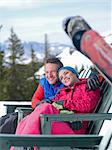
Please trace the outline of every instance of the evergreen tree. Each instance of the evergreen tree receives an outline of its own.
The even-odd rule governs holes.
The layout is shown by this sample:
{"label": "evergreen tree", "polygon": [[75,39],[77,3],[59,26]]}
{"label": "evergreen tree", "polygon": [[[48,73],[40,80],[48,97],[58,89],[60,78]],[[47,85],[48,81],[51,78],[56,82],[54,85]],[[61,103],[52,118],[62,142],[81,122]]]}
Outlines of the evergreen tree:
{"label": "evergreen tree", "polygon": [[44,48],[44,53],[45,51],[44,55],[45,53],[44,61],[49,57],[55,56],[52,54],[51,56],[50,51],[50,45],[48,41],[48,35],[46,33],[45,35]]}
{"label": "evergreen tree", "polygon": [[49,55],[48,50],[48,37],[46,33],[45,35],[45,46],[44,44],[45,48],[45,56],[44,60],[46,60],[47,59]]}
{"label": "evergreen tree", "polygon": [[23,60],[24,49],[23,48],[21,41],[17,36],[13,30],[13,28],[11,28],[11,34],[8,40],[9,44],[8,50],[10,51],[9,62],[9,68],[10,68],[8,73],[9,81],[8,92],[9,90],[9,95],[8,99],[17,100],[22,98],[22,96],[20,92],[21,90],[21,86],[23,81],[22,79],[22,75],[21,75],[23,71],[22,68],[23,67],[19,67],[22,65],[20,65]]}
{"label": "evergreen tree", "polygon": [[34,77],[35,78],[34,74],[37,70],[39,67],[38,62],[38,58],[37,58],[34,50],[31,44],[31,66],[32,74]]}
{"label": "evergreen tree", "polygon": [[28,69],[27,74],[27,78],[26,85],[27,85],[26,89],[28,86],[29,92],[26,93],[26,96],[30,98],[32,98],[33,95],[35,90],[36,90],[37,87],[39,82],[39,79],[36,78],[35,73],[43,64],[43,63],[39,61],[36,55],[35,50],[34,51],[32,44],[31,47],[31,61],[27,66],[27,71]]}
{"label": "evergreen tree", "polygon": [[4,75],[3,73],[4,71],[4,51],[0,51],[0,79],[3,79]]}
{"label": "evergreen tree", "polygon": [[0,100],[2,100],[6,98],[5,90],[6,92],[5,88],[6,90],[6,85],[5,72],[4,59],[4,51],[0,51]]}
{"label": "evergreen tree", "polygon": [[[30,102],[32,97],[34,93],[34,92],[38,85],[39,80],[36,79],[34,75],[34,74],[43,64],[40,62],[39,62],[34,50],[32,46],[31,47],[31,61],[29,64],[25,64],[23,63],[24,49],[22,45],[21,41],[16,34],[13,29],[12,27],[11,29],[11,33],[9,38],[8,39],[8,49],[10,56],[8,56],[7,63],[7,65],[6,66],[2,65],[4,64],[3,60],[4,56],[4,52],[0,52],[0,91],[0,99],[3,100],[21,100],[25,101],[26,100],[30,100]],[[33,77],[34,77],[33,80],[29,79]]]}
{"label": "evergreen tree", "polygon": [[30,63],[26,65],[26,71],[25,69],[26,74],[26,78],[25,85],[23,91],[25,91],[25,97],[27,100],[31,100],[32,96],[33,96],[34,92],[36,89],[38,85],[38,81],[39,82],[36,78],[34,74],[35,74],[35,72],[39,69],[40,65],[39,64],[41,63],[38,62],[38,58],[37,58],[34,50],[32,44],[31,46],[31,62]]}

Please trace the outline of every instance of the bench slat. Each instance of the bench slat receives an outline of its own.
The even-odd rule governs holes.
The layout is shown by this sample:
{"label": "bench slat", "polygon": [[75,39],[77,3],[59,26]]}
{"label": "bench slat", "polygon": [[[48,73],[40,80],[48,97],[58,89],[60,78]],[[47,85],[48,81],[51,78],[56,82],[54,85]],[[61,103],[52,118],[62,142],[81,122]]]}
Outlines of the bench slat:
{"label": "bench slat", "polygon": [[65,148],[66,146],[73,147],[83,148],[82,147],[88,148],[92,148],[96,146],[101,142],[102,136],[94,135],[63,135],[27,135],[29,136],[21,135],[15,135],[3,134],[5,135],[0,134],[0,149],[4,150],[2,149],[4,148],[3,146],[5,145],[5,150],[9,150],[10,146],[25,146],[30,147],[28,146],[51,147],[56,147],[56,145],[62,147],[64,146]]}

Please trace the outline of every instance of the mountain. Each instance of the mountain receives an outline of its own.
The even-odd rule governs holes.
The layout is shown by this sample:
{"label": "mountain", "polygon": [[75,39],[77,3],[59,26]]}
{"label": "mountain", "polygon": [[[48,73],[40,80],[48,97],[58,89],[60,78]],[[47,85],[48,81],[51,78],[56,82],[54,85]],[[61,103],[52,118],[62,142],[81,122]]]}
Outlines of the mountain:
{"label": "mountain", "polygon": [[[29,63],[31,59],[31,46],[35,51],[36,55],[39,60],[43,60],[44,56],[44,53],[45,47],[44,43],[34,42],[36,41],[32,41],[30,42],[23,42],[22,44],[24,48],[25,52],[24,59],[25,59],[24,63]],[[64,49],[69,49],[73,50],[74,48],[71,46],[66,44],[54,43],[50,43],[48,46],[50,54],[56,56],[60,54],[61,53],[63,54],[60,55],[64,55],[62,52],[65,51],[66,53],[65,53],[67,59],[68,59],[69,55],[67,54],[66,54],[67,52],[66,51],[68,51]],[[0,43],[1,50],[4,50],[5,52],[5,57],[7,60],[7,58],[10,54],[10,52],[8,50],[8,43],[7,41],[3,43]],[[108,44],[112,47],[112,34],[107,34],[109,35],[105,34],[107,35],[103,35],[104,38]],[[69,52],[72,53],[72,51]],[[72,61],[71,58],[70,61]],[[61,56],[64,57],[65,57],[65,56]],[[66,60],[65,62],[67,62]]]}
{"label": "mountain", "polygon": [[[33,48],[38,59],[42,60],[44,57],[45,47],[44,43],[34,42],[36,41],[33,41],[29,42],[23,42],[22,44],[24,48],[25,53],[24,55],[25,59],[25,63],[26,63],[30,62],[31,52],[31,47]],[[68,47],[69,48],[73,48],[69,45],[57,43],[50,43],[48,46],[49,52],[50,54],[55,56],[62,52],[63,50],[64,49]],[[5,53],[5,57],[7,60],[7,58],[10,54],[8,48],[9,45],[8,42],[5,42],[0,44],[1,48],[2,51],[3,49]]]}
{"label": "mountain", "polygon": [[[38,58],[39,59],[43,59],[44,57],[45,50],[45,46],[44,43],[34,42],[24,42],[23,45],[24,46],[25,54],[27,54],[27,56],[30,56],[30,51],[31,47],[34,49]],[[59,53],[63,51],[63,49],[67,48],[65,47],[70,47],[68,48],[72,47],[69,45],[57,43],[51,43],[48,45],[48,49],[50,54],[55,56],[59,54]]]}

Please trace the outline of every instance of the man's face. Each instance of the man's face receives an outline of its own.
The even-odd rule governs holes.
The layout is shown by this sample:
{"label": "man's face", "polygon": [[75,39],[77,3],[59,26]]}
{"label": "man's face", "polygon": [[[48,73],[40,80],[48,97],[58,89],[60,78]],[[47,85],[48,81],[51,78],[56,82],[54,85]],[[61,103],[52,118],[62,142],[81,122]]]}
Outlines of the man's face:
{"label": "man's face", "polygon": [[56,64],[51,63],[47,63],[46,65],[45,63],[45,74],[46,78],[50,84],[55,84],[58,79],[58,74],[57,73],[58,69],[58,65]]}

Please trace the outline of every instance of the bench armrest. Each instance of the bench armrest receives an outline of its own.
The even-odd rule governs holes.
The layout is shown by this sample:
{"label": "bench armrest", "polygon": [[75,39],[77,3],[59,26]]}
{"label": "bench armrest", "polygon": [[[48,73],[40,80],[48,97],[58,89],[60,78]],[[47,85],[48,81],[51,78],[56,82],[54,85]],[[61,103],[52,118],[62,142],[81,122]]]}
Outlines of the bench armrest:
{"label": "bench armrest", "polygon": [[112,113],[93,113],[91,114],[71,114],[73,115],[69,114],[70,115],[64,114],[52,114],[54,115],[42,114],[40,115],[41,121],[41,130],[43,134],[50,134],[51,132],[51,122],[54,121],[85,121],[83,120],[87,121],[91,121],[95,120],[93,121],[106,120],[110,120],[112,117]]}
{"label": "bench armrest", "polygon": [[18,123],[27,115],[31,113],[33,110],[33,108],[31,107],[17,107],[15,111],[18,112]]}

